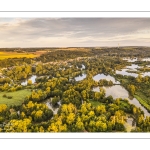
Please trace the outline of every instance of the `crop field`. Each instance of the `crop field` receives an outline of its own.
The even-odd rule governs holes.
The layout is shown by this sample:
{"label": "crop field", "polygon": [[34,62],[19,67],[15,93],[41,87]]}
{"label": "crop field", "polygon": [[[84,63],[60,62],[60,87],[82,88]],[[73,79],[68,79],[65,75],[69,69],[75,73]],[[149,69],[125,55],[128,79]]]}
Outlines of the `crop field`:
{"label": "crop field", "polygon": [[36,55],[31,53],[24,53],[10,52],[0,52],[0,60],[10,58],[22,58],[23,57],[32,58],[36,57]]}
{"label": "crop field", "polygon": [[0,52],[0,60],[10,58],[21,58],[25,57],[28,58],[32,58],[37,57],[46,52],[47,51],[38,51],[33,53],[31,52],[20,52],[22,53],[14,52]]}
{"label": "crop field", "polygon": [[[25,97],[31,94],[31,92],[28,88],[28,91],[26,88],[25,90],[21,90],[12,92],[0,92],[0,104],[5,104],[9,106],[12,105],[21,105],[24,100]],[[13,97],[11,99],[7,98],[9,96]],[[3,97],[3,95],[6,95],[7,97]]]}

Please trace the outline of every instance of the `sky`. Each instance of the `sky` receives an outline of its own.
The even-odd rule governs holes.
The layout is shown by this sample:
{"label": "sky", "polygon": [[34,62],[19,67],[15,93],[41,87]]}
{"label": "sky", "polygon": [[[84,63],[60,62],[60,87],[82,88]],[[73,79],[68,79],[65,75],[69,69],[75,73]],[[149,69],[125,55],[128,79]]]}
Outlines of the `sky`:
{"label": "sky", "polygon": [[0,48],[11,47],[87,47],[116,46],[131,46],[150,46],[150,18],[0,18]]}

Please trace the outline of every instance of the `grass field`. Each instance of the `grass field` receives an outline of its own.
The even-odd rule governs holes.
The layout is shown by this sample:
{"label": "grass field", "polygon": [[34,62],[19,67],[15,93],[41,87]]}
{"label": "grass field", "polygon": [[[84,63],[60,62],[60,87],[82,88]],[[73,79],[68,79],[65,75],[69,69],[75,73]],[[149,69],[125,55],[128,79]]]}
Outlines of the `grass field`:
{"label": "grass field", "polygon": [[[23,90],[22,90],[11,92],[0,92],[0,104],[7,104],[8,106],[13,105],[21,105],[24,100],[24,99],[26,96],[31,94],[31,91],[27,89]],[[4,98],[3,95],[6,94],[8,96],[12,96],[12,99]]]}
{"label": "grass field", "polygon": [[103,104],[97,101],[90,100],[89,102],[95,107],[98,107],[96,106]]}

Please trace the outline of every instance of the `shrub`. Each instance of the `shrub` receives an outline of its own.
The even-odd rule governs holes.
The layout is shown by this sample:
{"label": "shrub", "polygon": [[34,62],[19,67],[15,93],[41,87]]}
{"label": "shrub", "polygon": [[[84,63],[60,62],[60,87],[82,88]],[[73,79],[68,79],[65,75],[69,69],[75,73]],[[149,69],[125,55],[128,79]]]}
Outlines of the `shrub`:
{"label": "shrub", "polygon": [[4,93],[3,97],[7,98],[7,95],[5,94]]}
{"label": "shrub", "polygon": [[7,96],[8,99],[12,99],[12,96]]}

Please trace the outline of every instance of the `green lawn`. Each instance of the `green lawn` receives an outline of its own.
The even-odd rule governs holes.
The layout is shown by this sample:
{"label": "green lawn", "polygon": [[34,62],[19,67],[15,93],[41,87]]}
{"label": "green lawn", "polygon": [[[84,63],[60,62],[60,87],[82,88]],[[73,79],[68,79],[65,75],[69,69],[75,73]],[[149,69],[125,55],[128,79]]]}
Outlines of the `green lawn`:
{"label": "green lawn", "polygon": [[[24,99],[26,96],[31,94],[31,90],[25,89],[26,90],[21,90],[13,92],[0,92],[0,104],[7,104],[8,106],[13,105],[21,105],[21,104],[24,100]],[[5,94],[8,96],[12,96],[12,99],[9,99],[2,96]]]}
{"label": "green lawn", "polygon": [[96,106],[103,104],[97,101],[89,100],[89,101],[94,107],[98,107]]}

